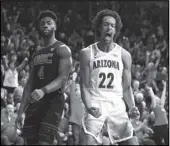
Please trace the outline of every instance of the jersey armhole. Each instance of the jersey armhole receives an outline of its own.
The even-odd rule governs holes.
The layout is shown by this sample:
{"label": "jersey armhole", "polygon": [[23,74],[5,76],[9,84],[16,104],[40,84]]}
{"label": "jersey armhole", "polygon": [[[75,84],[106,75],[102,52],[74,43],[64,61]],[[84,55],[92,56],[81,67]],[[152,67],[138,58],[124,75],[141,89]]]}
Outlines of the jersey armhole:
{"label": "jersey armhole", "polygon": [[124,48],[120,47],[120,57],[123,65],[124,67],[124,62],[122,57],[122,53],[123,49]]}
{"label": "jersey armhole", "polygon": [[92,44],[90,48],[90,61],[93,60],[94,56],[93,49],[94,51],[94,45]]}

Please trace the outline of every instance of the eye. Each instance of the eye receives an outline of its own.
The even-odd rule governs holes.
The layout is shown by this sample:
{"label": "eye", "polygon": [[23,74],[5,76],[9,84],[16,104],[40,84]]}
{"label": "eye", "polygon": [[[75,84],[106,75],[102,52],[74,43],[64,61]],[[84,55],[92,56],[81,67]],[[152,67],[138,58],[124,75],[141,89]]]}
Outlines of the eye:
{"label": "eye", "polygon": [[108,23],[104,23],[104,26],[108,26]]}
{"label": "eye", "polygon": [[110,25],[114,28],[115,28],[115,24]]}
{"label": "eye", "polygon": [[50,25],[53,23],[50,21],[48,21],[47,24]]}

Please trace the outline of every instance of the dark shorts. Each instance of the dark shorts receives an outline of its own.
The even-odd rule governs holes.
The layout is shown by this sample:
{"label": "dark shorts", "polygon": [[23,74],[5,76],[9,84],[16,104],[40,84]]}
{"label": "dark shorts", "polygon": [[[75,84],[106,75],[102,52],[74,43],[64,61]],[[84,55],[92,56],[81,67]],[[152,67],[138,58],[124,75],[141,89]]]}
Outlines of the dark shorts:
{"label": "dark shorts", "polygon": [[25,114],[26,114],[25,120],[24,123],[22,135],[28,144],[36,144],[41,141],[41,142],[45,142],[51,144],[53,143],[54,138],[58,137],[58,128],[63,110],[64,106],[64,98],[62,94],[59,94],[54,98],[50,100],[46,98],[41,99],[39,102],[32,104],[29,106]]}
{"label": "dark shorts", "polygon": [[162,141],[164,138],[164,144],[167,145],[169,144],[169,140],[168,133],[169,129],[168,131],[168,126],[166,123],[165,125],[155,126],[154,125],[153,131],[154,129],[154,133],[152,137],[154,141],[155,141],[157,145],[163,145]]}
{"label": "dark shorts", "polygon": [[6,89],[8,93],[12,93],[12,95],[15,89],[15,87],[12,87],[4,86],[2,87]]}

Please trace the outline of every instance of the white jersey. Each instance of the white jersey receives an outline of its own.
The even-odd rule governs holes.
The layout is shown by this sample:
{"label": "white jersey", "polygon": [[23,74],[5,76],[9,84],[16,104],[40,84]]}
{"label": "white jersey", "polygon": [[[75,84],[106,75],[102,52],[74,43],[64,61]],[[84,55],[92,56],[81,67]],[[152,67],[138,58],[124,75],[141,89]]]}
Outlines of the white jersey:
{"label": "white jersey", "polygon": [[18,87],[18,71],[15,69],[13,72],[11,69],[7,69],[9,70],[5,71],[5,76],[3,85],[9,87],[14,87],[12,88]]}
{"label": "white jersey", "polygon": [[89,89],[91,96],[92,99],[99,100],[105,100],[116,102],[116,101],[120,101],[122,100],[118,100],[123,98],[122,76],[123,70],[123,64],[121,56],[121,53],[122,47],[115,43],[115,44],[111,51],[107,52],[107,53],[102,51],[97,47],[97,43],[95,43],[91,45],[90,44],[89,48],[91,51],[91,58],[89,63],[90,67],[90,76],[89,85],[90,83]]}

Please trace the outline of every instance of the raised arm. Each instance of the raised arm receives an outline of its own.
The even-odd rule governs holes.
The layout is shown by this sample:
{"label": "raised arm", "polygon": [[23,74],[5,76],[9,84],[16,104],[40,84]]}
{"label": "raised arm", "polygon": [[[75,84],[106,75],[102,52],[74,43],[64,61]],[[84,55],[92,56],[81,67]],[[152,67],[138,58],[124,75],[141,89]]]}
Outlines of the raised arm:
{"label": "raised arm", "polygon": [[59,50],[60,61],[59,64],[59,75],[49,84],[44,87],[43,88],[43,92],[44,90],[47,94],[57,90],[65,85],[66,82],[68,78],[69,74],[71,70],[72,63],[71,52],[69,48],[65,45],[62,45]]}
{"label": "raised arm", "polygon": [[1,9],[3,10],[1,10],[3,14],[5,24],[6,23],[8,22],[7,15],[7,9],[3,8]]}
{"label": "raised arm", "polygon": [[21,64],[16,68],[18,70],[16,71],[20,71],[23,70],[28,61],[28,58],[25,58]]}
{"label": "raised arm", "polygon": [[161,97],[161,106],[164,107],[166,99],[166,91],[167,85],[166,81],[162,81],[163,83],[163,89]]}
{"label": "raised arm", "polygon": [[7,61],[7,58],[4,54],[3,58],[3,62],[4,68],[6,70],[10,69],[9,68]]}
{"label": "raised arm", "polygon": [[155,64],[155,68],[158,68],[161,58],[161,54],[159,50],[157,53],[157,59]]}
{"label": "raised arm", "polygon": [[150,52],[148,50],[146,53],[146,59],[145,66],[147,66],[149,62],[149,60]]}
{"label": "raised arm", "polygon": [[131,85],[131,71],[132,59],[130,53],[123,49],[122,50],[122,59],[124,67],[123,74],[123,97],[128,106],[129,110],[133,108],[134,106],[135,108],[135,102],[133,93]]}
{"label": "raised arm", "polygon": [[80,80],[81,94],[82,100],[87,110],[91,108],[91,103],[89,89],[88,90],[89,86],[90,71],[89,64],[89,57],[88,52],[89,50],[87,49],[83,49],[80,53]]}
{"label": "raised arm", "polygon": [[14,24],[16,24],[17,23],[20,13],[19,9],[16,16],[15,15]]}
{"label": "raised arm", "polygon": [[151,87],[146,87],[148,92],[151,99],[151,103],[150,108],[153,109],[156,107],[156,98],[154,93]]}

